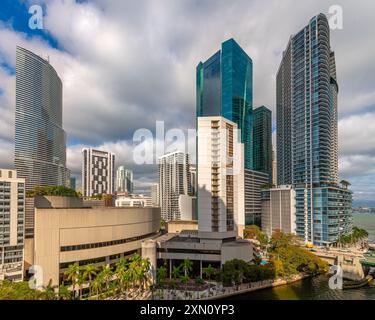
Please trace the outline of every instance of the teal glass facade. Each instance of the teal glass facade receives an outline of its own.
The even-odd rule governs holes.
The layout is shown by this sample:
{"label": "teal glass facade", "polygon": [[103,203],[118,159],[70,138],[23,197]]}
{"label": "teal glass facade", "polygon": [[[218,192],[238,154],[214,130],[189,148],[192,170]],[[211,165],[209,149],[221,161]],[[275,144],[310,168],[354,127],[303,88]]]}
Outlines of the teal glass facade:
{"label": "teal glass facade", "polygon": [[252,60],[238,44],[232,38],[222,43],[221,49],[204,62],[199,63],[196,70],[196,113],[197,117],[206,116],[222,116],[236,123],[241,131],[241,141],[245,146],[245,169],[253,169],[253,156],[252,107],[253,93],[252,78]]}
{"label": "teal glass facade", "polygon": [[269,109],[264,106],[261,106],[253,110],[253,160],[254,170],[262,172],[268,174],[269,182],[272,182],[272,113]]}
{"label": "teal glass facade", "polygon": [[296,233],[307,241],[319,245],[325,245],[335,242],[341,234],[349,234],[351,230],[352,192],[338,186],[337,100],[338,88],[334,55],[330,48],[330,34],[328,21],[325,15],[319,14],[311,19],[309,24],[291,38],[284,53],[277,76],[277,142],[278,184],[292,184],[296,191]]}

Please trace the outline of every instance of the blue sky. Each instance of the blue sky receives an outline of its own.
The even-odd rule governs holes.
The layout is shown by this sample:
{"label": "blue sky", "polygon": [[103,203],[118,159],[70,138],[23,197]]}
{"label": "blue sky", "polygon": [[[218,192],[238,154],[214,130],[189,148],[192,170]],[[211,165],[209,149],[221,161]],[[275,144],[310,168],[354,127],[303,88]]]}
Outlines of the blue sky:
{"label": "blue sky", "polygon": [[[137,166],[132,159],[132,135],[138,128],[148,128],[154,131],[156,120],[164,120],[166,128],[193,128],[195,123],[195,68],[198,62],[206,59],[219,49],[222,41],[233,37],[252,58],[254,66],[254,106],[265,105],[271,109],[275,120],[275,75],[289,37],[307,24],[310,18],[320,12],[327,13],[332,4],[342,5],[344,29],[331,31],[331,44],[336,56],[339,91],[339,159],[340,177],[351,181],[356,203],[375,201],[375,65],[373,61],[375,54],[375,44],[368,39],[374,39],[375,21],[372,16],[375,11],[375,1],[334,1],[260,0],[208,1],[185,0],[93,1],[53,0],[16,1],[2,0],[0,4],[0,131],[0,167],[13,167],[14,62],[16,44],[21,45],[43,56],[48,56],[64,83],[64,126],[68,139],[67,159],[69,167],[80,182],[81,148],[89,145],[104,148],[116,153],[118,165],[124,164],[134,170],[135,184],[139,190],[144,190],[157,179],[155,166]],[[42,4],[44,15],[44,30],[30,30],[28,8],[33,4]]]}

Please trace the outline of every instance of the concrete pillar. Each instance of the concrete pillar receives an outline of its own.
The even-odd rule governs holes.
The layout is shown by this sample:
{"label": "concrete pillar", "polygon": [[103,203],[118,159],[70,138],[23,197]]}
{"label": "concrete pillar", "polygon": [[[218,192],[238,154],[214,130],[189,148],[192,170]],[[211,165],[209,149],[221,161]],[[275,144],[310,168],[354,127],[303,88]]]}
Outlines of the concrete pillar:
{"label": "concrete pillar", "polygon": [[152,277],[152,282],[155,283],[156,279],[157,258],[156,249],[156,243],[154,240],[150,239],[142,242],[141,247],[141,254],[142,258],[146,259],[148,258],[150,262],[150,269]]}

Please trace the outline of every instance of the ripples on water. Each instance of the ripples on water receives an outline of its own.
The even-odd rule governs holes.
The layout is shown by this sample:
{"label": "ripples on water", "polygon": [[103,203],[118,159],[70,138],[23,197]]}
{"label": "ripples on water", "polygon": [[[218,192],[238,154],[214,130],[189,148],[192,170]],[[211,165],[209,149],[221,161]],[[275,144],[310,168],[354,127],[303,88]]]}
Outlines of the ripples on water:
{"label": "ripples on water", "polygon": [[289,285],[268,289],[261,290],[237,296],[231,299],[250,300],[366,300],[375,300],[375,282],[368,286],[360,288],[347,290],[331,290],[328,285],[329,276],[325,275],[321,275],[316,277],[303,280]]}

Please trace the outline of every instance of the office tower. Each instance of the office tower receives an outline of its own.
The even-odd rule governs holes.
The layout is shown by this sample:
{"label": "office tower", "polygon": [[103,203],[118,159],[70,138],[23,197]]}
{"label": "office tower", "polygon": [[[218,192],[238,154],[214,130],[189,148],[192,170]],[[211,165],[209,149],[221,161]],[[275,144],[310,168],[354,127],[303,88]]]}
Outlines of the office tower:
{"label": "office tower", "polygon": [[270,110],[264,106],[261,106],[253,110],[253,164],[254,170],[262,172],[267,174],[269,178],[269,182],[272,182],[272,114]]}
{"label": "office tower", "polygon": [[189,168],[190,164],[189,155],[179,151],[175,151],[162,156],[158,158],[159,181],[160,202],[162,219],[167,221],[172,220],[180,220],[181,216],[179,208],[179,195],[184,194],[191,194],[190,185],[190,181]]}
{"label": "office tower", "polygon": [[260,227],[261,225],[262,205],[261,196],[262,190],[265,185],[269,183],[269,175],[263,172],[245,169],[245,180],[244,178],[245,186],[245,224],[250,225],[254,224]]}
{"label": "office tower", "polygon": [[196,166],[192,165],[190,165],[189,173],[190,175],[191,193],[192,196],[196,195],[197,183],[197,177]]}
{"label": "office tower", "polygon": [[239,142],[239,134],[236,123],[230,121],[223,117],[198,117],[198,209],[198,225],[199,231],[203,234],[215,232],[222,235],[223,238],[235,235],[242,232],[244,225],[244,166],[243,153],[244,145]]}
{"label": "office tower", "polygon": [[268,236],[272,236],[273,232],[280,230],[285,233],[291,233],[295,234],[296,230],[296,194],[294,189],[290,186],[281,186],[278,188],[272,188],[262,192],[262,218],[261,223],[262,229]]}
{"label": "office tower", "polygon": [[253,97],[252,74],[252,60],[238,44],[232,38],[222,43],[221,49],[211,56],[207,61],[199,63],[196,69],[196,91],[197,117],[214,116],[221,116],[236,123],[241,132],[241,141],[245,146],[245,169],[253,169],[252,130],[252,101]]}
{"label": "office tower", "polygon": [[70,177],[70,188],[74,190],[76,190],[76,177]]}
{"label": "office tower", "polygon": [[277,161],[274,149],[272,152],[272,183],[275,187],[276,186],[278,185],[277,180]]}
{"label": "office tower", "polygon": [[15,126],[15,166],[18,176],[26,180],[26,190],[32,189],[36,186],[57,185],[69,185],[69,171],[66,167],[66,136],[62,126],[62,83],[57,73],[48,61],[21,47],[17,46],[16,53],[16,91]]}
{"label": "office tower", "polygon": [[308,25],[291,37],[283,56],[277,75],[277,150],[278,184],[292,184],[296,191],[296,232],[307,242],[312,242],[318,245],[325,245],[335,242],[340,235],[347,234],[351,231],[351,191],[338,187],[337,158],[337,103],[338,85],[337,81],[334,55],[330,48],[330,32],[327,18],[322,13],[311,19]]}
{"label": "office tower", "polygon": [[24,240],[25,199],[25,179],[17,177],[17,172],[14,170],[0,169],[0,220],[1,224],[0,233],[0,280],[6,279],[13,280],[22,280],[23,276],[23,262]]}
{"label": "office tower", "polygon": [[83,156],[82,169],[82,188],[83,196],[89,197],[97,195],[106,194],[114,194],[114,175],[115,155],[112,153],[98,150],[90,148],[84,148],[82,151]]}
{"label": "office tower", "polygon": [[117,192],[121,192],[132,193],[133,191],[133,173],[131,170],[127,169],[123,166],[119,166],[116,173],[116,186]]}
{"label": "office tower", "polygon": [[151,184],[150,190],[151,188],[151,197],[153,206],[160,206],[160,200],[159,185],[160,184],[156,183],[152,185]]}

